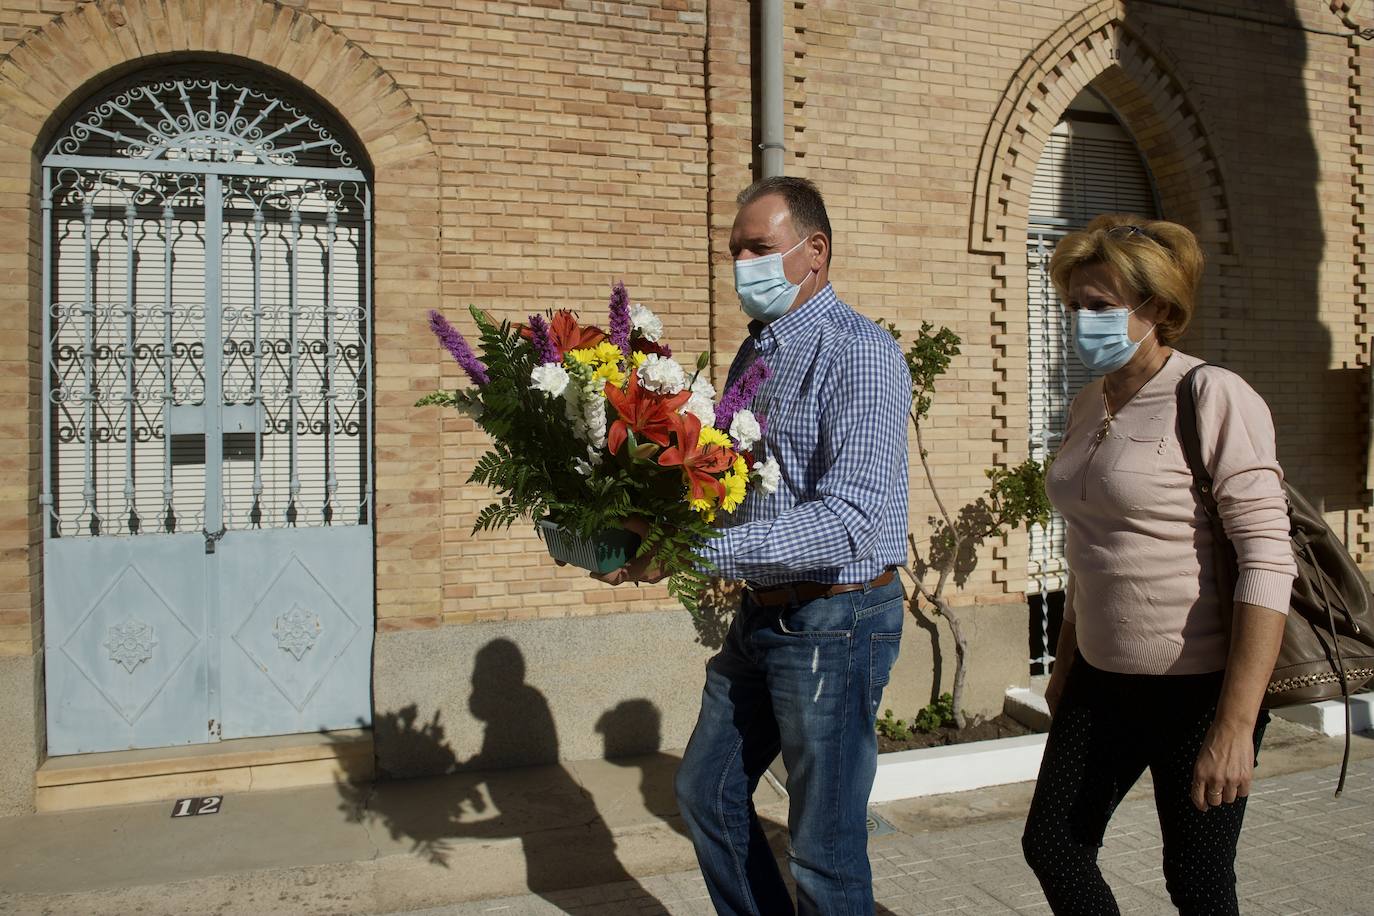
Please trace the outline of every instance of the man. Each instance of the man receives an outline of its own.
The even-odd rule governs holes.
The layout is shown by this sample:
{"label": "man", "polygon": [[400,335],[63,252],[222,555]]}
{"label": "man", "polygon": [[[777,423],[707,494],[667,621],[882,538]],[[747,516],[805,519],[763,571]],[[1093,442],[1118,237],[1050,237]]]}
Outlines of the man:
{"label": "man", "polygon": [[[889,334],[839,300],[828,281],[833,236],[821,195],[811,181],[769,177],[742,192],[730,240],[741,307],[754,321],[729,373],[732,380],[761,358],[772,372],[752,407],[766,418],[766,434],[754,457],[777,459],[782,483],[771,497],[753,492],[702,554],[724,578],[745,580],[743,601],[721,651],[708,664],[702,709],[676,780],[677,795],[714,905],[719,913],[774,916],[796,912],[750,800],[762,773],[781,750],[787,771],[791,868],[802,914],[873,914],[874,908],[867,851],[866,804],[876,770],[875,713],[898,649],[904,614],[903,590],[892,568],[905,561],[908,501],[907,417],[910,406],[910,376],[902,353]],[[654,581],[660,574],[647,556],[604,578],[607,582]]]}

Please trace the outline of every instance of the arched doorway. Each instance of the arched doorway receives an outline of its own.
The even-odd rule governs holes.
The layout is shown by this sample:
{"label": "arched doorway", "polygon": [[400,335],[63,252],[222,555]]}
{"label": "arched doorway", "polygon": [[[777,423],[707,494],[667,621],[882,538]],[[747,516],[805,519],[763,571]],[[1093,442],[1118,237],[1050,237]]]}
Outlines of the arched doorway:
{"label": "arched doorway", "polygon": [[61,129],[43,161],[43,485],[45,639],[49,753],[55,755],[354,727],[370,723],[370,664],[373,624],[371,336],[371,190],[354,143],[319,107],[248,70],[178,67],[143,72],[96,94]]}
{"label": "arched doorway", "polygon": [[[1073,396],[1094,378],[1073,353],[1070,322],[1049,280],[1049,262],[1057,242],[1067,233],[1084,227],[1100,213],[1125,212],[1156,219],[1161,213],[1153,179],[1137,145],[1105,100],[1089,87],[1078,94],[1060,118],[1040,154],[1031,190],[1027,231],[1028,381],[1029,455],[1044,462],[1059,448]],[[1027,574],[1032,614],[1031,649],[1032,674],[1046,671],[1053,660],[1053,630],[1057,630],[1067,572],[1064,556],[1064,524],[1056,512],[1047,528],[1031,528]]]}

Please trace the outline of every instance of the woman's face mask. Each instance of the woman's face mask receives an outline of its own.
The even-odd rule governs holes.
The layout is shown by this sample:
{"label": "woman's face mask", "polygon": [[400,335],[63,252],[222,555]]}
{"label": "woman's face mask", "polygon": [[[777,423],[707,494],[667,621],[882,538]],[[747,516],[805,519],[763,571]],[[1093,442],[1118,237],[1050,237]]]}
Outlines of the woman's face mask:
{"label": "woman's face mask", "polygon": [[[1094,373],[1108,374],[1126,365],[1135,355],[1145,338],[1140,341],[1132,341],[1129,336],[1129,317],[1151,300],[1151,295],[1133,309],[1113,308],[1094,311],[1080,308],[1073,313],[1075,351],[1082,364]],[[1156,325],[1151,323],[1151,332]]]}
{"label": "woman's face mask", "polygon": [[800,283],[793,284],[787,279],[782,260],[806,243],[806,239],[802,239],[788,251],[734,262],[735,284],[743,311],[751,318],[766,324],[780,317],[790,309],[802,286],[815,270],[810,270]]}

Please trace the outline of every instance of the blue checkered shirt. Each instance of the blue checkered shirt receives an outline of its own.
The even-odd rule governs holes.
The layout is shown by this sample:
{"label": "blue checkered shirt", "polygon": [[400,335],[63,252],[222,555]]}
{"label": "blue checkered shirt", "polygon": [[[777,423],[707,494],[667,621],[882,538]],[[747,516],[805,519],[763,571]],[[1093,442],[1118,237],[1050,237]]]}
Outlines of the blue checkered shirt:
{"label": "blue checkered shirt", "polygon": [[780,487],[769,497],[754,488],[734,514],[721,518],[722,535],[710,541],[701,553],[722,577],[764,587],[799,581],[851,584],[867,582],[906,560],[908,521],[908,414],[911,403],[910,375],[902,351],[889,333],[839,300],[829,284],[800,307],[764,326],[754,322],[729,371],[730,383],[759,358],[773,371],[750,406],[767,420],[766,436],[753,450],[756,462],[774,457],[782,469]]}

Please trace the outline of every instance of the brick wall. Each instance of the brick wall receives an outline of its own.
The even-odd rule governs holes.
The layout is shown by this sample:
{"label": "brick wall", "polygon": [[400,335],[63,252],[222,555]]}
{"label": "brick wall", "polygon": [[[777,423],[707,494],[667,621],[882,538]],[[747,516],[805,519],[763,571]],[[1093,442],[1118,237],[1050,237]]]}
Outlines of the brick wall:
{"label": "brick wall", "polygon": [[[256,62],[310,88],[358,133],[376,172],[377,607],[382,631],[486,620],[602,613],[670,606],[662,588],[612,591],[550,564],[529,532],[471,537],[467,531],[488,494],[464,482],[483,442],[467,420],[411,404],[425,390],[463,383],[424,330],[424,310],[441,305],[463,326],[469,302],[514,319],[553,305],[600,313],[614,279],[663,315],[680,352],[713,351],[719,372],[743,334],[726,249],[735,193],[752,177],[749,6],[744,0],[375,3],[345,0],[274,5],[251,0],[132,0],[83,4],[0,1],[0,298],[0,470],[0,654],[30,654],[41,640],[37,497],[38,466],[35,155],[56,123],[88,92],[151,56],[223,54]],[[1019,460],[1026,452],[1024,207],[1038,149],[1066,102],[1090,82],[1110,98],[1139,139],[1158,181],[1166,213],[1198,229],[1212,260],[1197,331],[1185,346],[1243,370],[1272,403],[1290,476],[1319,497],[1369,560],[1365,456],[1369,346],[1363,168],[1368,167],[1368,49],[1335,34],[1351,28],[1325,2],[1217,2],[1208,16],[1149,3],[995,2],[980,4],[803,1],[786,4],[788,171],[817,179],[827,195],[837,236],[833,280],[844,299],[913,333],[923,319],[950,326],[964,338],[963,353],[940,388],[928,441],[946,500],[960,506],[982,492],[984,468]],[[965,601],[1017,600],[1024,585],[1025,537],[986,547]],[[914,465],[912,518],[919,533],[935,507]]]}

